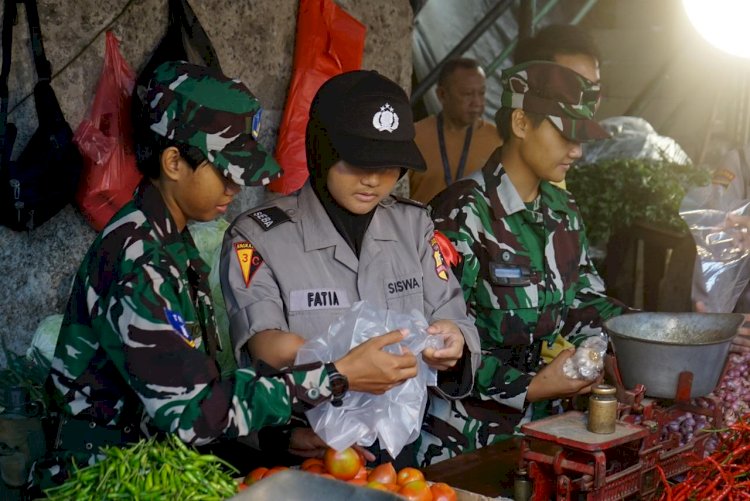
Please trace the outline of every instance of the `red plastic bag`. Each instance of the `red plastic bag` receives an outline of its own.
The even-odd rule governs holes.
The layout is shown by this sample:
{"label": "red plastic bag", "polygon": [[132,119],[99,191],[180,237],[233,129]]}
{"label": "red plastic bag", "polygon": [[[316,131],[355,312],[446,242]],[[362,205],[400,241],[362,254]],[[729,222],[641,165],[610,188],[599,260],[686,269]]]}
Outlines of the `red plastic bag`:
{"label": "red plastic bag", "polygon": [[119,41],[109,30],[106,34],[106,44],[104,64],[88,117],[81,122],[74,135],[74,139],[84,159],[84,169],[76,196],[77,205],[88,221],[99,232],[117,211],[132,198],[133,191],[143,177],[137,169],[133,148],[131,117],[131,101],[135,78],[134,73],[119,51]]}
{"label": "red plastic bag", "polygon": [[322,84],[330,78],[344,72],[361,69],[366,30],[364,25],[335,4],[332,0],[301,0],[298,13],[293,72],[275,153],[275,157],[283,169],[283,175],[268,186],[271,190],[287,194],[300,189],[308,177],[305,149],[305,134],[311,101]]}

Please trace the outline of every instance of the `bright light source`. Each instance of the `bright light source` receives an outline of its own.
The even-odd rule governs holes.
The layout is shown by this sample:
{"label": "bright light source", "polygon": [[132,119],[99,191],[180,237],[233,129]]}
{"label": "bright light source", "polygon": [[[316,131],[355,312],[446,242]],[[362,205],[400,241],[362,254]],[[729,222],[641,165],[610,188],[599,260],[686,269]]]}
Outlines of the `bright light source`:
{"label": "bright light source", "polygon": [[713,46],[730,54],[750,59],[750,29],[748,25],[750,18],[750,0],[683,0],[684,7],[691,22],[699,33]]}

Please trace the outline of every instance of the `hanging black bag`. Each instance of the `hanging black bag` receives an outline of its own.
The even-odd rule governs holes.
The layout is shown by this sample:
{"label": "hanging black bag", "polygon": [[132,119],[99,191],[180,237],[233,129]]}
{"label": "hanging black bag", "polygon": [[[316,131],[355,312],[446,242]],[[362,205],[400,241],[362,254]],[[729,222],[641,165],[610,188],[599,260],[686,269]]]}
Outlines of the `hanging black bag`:
{"label": "hanging black bag", "polygon": [[82,168],[82,157],[72,141],[73,133],[63,114],[51,84],[51,66],[45,55],[43,45],[36,0],[17,0],[25,5],[38,81],[34,88],[34,97],[39,126],[16,161],[10,161],[17,130],[13,123],[7,123],[9,95],[8,83],[11,61],[12,31],[17,15],[16,0],[5,0],[2,40],[2,69],[0,79],[0,223],[16,231],[31,230],[48,220],[73,200]]}
{"label": "hanging black bag", "polygon": [[150,77],[155,69],[164,62],[178,60],[184,60],[196,64],[213,68],[221,71],[219,60],[214,48],[208,36],[187,0],[169,0],[169,18],[167,32],[137,76],[132,101],[132,111],[133,131],[137,137],[144,132],[142,115],[143,109],[142,100],[146,94]]}

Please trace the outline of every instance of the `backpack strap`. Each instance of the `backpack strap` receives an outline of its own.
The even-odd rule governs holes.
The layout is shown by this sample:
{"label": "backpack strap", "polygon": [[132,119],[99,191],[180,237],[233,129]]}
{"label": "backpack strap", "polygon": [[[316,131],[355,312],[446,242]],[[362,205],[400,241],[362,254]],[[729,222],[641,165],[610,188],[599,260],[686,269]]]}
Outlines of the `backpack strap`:
{"label": "backpack strap", "polygon": [[26,12],[30,33],[31,43],[38,81],[50,81],[52,72],[50,63],[46,56],[43,45],[42,36],[36,0],[22,0],[26,8]]}
{"label": "backpack strap", "polygon": [[221,70],[219,60],[214,48],[207,34],[187,0],[170,0],[170,15],[174,9],[176,17],[180,20],[183,29],[189,38],[183,41],[188,51],[193,50],[204,61],[206,66]]}
{"label": "backpack strap", "polygon": [[16,4],[15,0],[11,1],[4,1],[4,9],[2,31],[2,68],[0,72],[0,172],[10,159],[10,150],[12,150],[13,141],[7,141],[7,121],[9,101],[9,93],[8,82],[11,63],[13,26],[16,22],[17,12]]}
{"label": "backpack strap", "polygon": [[8,124],[9,92],[8,82],[11,64],[13,34],[13,28],[17,21],[17,2],[25,5],[30,34],[33,55],[38,81],[50,82],[51,78],[51,65],[47,58],[44,50],[36,0],[5,0],[4,5],[2,32],[2,68],[0,72],[0,172],[9,164],[17,132],[15,126]]}

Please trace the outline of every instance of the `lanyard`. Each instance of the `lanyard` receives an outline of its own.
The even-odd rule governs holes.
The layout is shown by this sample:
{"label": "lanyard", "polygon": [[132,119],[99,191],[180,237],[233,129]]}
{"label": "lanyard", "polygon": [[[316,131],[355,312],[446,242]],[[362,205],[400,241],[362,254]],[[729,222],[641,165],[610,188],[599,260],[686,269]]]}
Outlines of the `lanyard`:
{"label": "lanyard", "polygon": [[[451,170],[445,145],[445,142],[443,130],[443,121],[442,112],[437,115],[437,132],[444,173],[444,178],[446,186],[449,186],[452,182]],[[456,179],[462,179],[464,170],[473,133],[473,125],[470,125],[467,130],[459,163],[457,168]]]}

